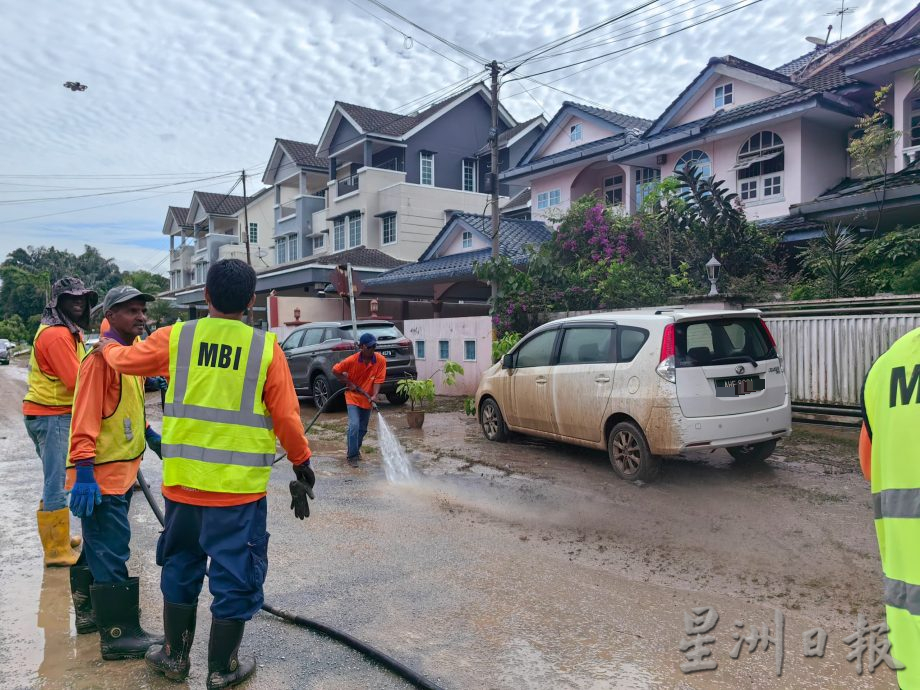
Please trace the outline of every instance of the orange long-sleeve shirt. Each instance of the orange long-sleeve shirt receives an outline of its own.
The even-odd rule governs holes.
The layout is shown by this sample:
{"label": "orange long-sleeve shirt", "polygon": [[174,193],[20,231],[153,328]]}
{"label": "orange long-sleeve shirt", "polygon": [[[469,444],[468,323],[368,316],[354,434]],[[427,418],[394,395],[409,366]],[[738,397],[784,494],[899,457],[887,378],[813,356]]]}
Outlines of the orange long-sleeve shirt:
{"label": "orange long-sleeve shirt", "polygon": [[[386,381],[386,359],[381,355],[373,353],[370,360],[366,362],[361,359],[361,353],[357,352],[333,366],[334,374],[346,373],[349,381],[373,396],[373,385],[382,384]],[[346,403],[366,409],[371,409],[371,404],[367,397],[359,393],[348,390],[345,394]]]}
{"label": "orange long-sleeve shirt", "polygon": [[[49,376],[58,378],[71,393],[75,388],[80,361],[77,356],[76,344],[77,338],[66,326],[52,326],[42,331],[34,341],[33,346],[37,363],[42,372]],[[22,411],[24,415],[45,416],[67,414],[71,413],[71,406],[46,406],[23,400]]]}
{"label": "orange long-sleeve shirt", "polygon": [[[113,414],[121,400],[121,376],[101,357],[86,357],[79,367],[79,386],[74,402],[70,444],[70,458],[75,461],[95,457],[97,439],[100,434],[102,419]],[[107,463],[95,466],[94,475],[102,494],[122,495],[132,488],[137,476],[138,469],[144,453],[133,460]],[[71,489],[75,481],[76,468],[68,468],[65,489]]]}
{"label": "orange long-sleeve shirt", "polygon": [[[273,420],[274,432],[293,464],[298,465],[310,459],[311,453],[300,416],[300,405],[296,395],[287,361],[280,346],[275,342],[272,359],[268,367],[263,392],[263,400]],[[148,376],[167,376],[169,372],[169,346],[171,327],[165,327],[157,330],[145,340],[129,347],[110,344],[105,347],[102,354],[108,364],[121,373]],[[253,494],[233,494],[203,491],[181,486],[162,486],[164,497],[174,501],[188,504],[213,507],[239,505],[258,500],[264,496],[264,492]]]}
{"label": "orange long-sleeve shirt", "polygon": [[859,457],[861,469],[865,479],[871,481],[871,438],[865,422],[861,429],[859,440]]}

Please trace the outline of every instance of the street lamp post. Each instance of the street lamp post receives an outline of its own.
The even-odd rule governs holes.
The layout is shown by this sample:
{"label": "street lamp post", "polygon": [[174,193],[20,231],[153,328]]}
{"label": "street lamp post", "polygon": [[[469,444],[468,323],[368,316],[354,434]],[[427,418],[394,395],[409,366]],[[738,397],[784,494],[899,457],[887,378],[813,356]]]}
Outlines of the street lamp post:
{"label": "street lamp post", "polygon": [[721,263],[717,260],[713,254],[710,260],[706,264],[706,270],[711,286],[708,296],[715,296],[719,295],[716,285],[720,273]]}

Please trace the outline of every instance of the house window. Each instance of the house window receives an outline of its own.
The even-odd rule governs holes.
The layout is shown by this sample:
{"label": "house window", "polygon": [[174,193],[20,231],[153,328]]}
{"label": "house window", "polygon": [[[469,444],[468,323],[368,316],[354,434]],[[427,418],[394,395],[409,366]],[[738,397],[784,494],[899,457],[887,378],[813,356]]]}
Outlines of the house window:
{"label": "house window", "polygon": [[425,359],[425,341],[421,340],[417,340],[415,343],[415,355],[416,359]]}
{"label": "house window", "polygon": [[714,107],[717,109],[722,108],[733,103],[733,83],[727,83],[716,87],[714,93]]}
{"label": "house window", "polygon": [[287,261],[287,237],[280,237],[276,239],[276,263],[281,264]]}
{"label": "house window", "polygon": [[249,222],[249,242],[257,244],[258,242],[258,223],[254,222]]}
{"label": "house window", "polygon": [[202,284],[206,282],[206,280],[208,269],[208,262],[199,262],[195,264],[195,284]]}
{"label": "house window", "polygon": [[582,124],[575,124],[570,127],[569,135],[570,137],[570,142],[576,142],[582,140],[583,134],[583,128]]}
{"label": "house window", "polygon": [[910,108],[909,119],[910,129],[908,138],[910,147],[920,146],[920,96],[915,96],[910,99]]}
{"label": "house window", "polygon": [[313,247],[314,253],[324,248],[325,240],[325,235],[321,234],[313,238]]}
{"label": "house window", "polygon": [[464,361],[476,361],[476,340],[465,340],[464,343]]}
{"label": "house window", "polygon": [[434,154],[430,152],[420,152],[420,184],[428,186],[434,186]]}
{"label": "house window", "polygon": [[464,159],[462,163],[462,187],[463,191],[472,192],[476,192],[476,161]]}
{"label": "house window", "polygon": [[644,200],[654,188],[660,180],[660,170],[652,168],[640,168],[635,171],[636,193],[636,203],[637,207],[641,205]]}
{"label": "house window", "polygon": [[673,171],[676,173],[680,172],[691,165],[706,178],[712,176],[712,163],[708,154],[700,150],[690,150],[683,154],[678,160]]}
{"label": "house window", "polygon": [[554,206],[558,206],[561,202],[561,189],[556,189],[545,192],[539,193],[537,198],[538,204],[537,202],[538,209],[545,209]]}
{"label": "house window", "polygon": [[299,258],[298,249],[298,237],[296,234],[288,237],[288,245],[287,252],[289,262]]}
{"label": "house window", "polygon": [[439,340],[439,359],[444,360],[449,359],[450,354],[449,341],[447,340]]}
{"label": "house window", "polygon": [[751,201],[772,201],[781,199],[783,195],[784,147],[782,139],[776,134],[770,131],[762,131],[750,137],[740,149],[737,162],[734,168],[737,172],[739,194],[742,200]]}
{"label": "house window", "polygon": [[345,250],[346,246],[345,223],[344,219],[338,219],[334,221],[333,234],[333,251],[337,252]]}
{"label": "house window", "polygon": [[383,245],[388,245],[396,243],[397,239],[397,232],[396,215],[394,214],[382,217],[382,237],[381,241]]}
{"label": "house window", "polygon": [[604,192],[606,204],[612,206],[623,205],[624,193],[624,175],[615,175],[604,179]]}
{"label": "house window", "polygon": [[461,244],[463,249],[467,249],[472,248],[473,241],[473,233],[470,231],[463,231],[461,238]]}
{"label": "house window", "polygon": [[349,217],[349,248],[358,247],[361,243],[362,237],[361,216],[359,215]]}

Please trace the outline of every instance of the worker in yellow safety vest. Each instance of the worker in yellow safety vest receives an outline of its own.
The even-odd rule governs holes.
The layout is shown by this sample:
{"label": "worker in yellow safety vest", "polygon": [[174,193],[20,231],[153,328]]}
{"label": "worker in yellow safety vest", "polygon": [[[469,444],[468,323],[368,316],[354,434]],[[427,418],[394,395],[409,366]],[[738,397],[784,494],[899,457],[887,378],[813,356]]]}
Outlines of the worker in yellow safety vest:
{"label": "worker in yellow safety vest", "polygon": [[45,566],[74,566],[81,554],[75,549],[80,543],[79,538],[70,538],[70,519],[65,491],[65,467],[74,395],[79,365],[84,356],[83,332],[88,326],[91,309],[98,300],[97,293],[86,288],[82,281],[74,277],[64,277],[52,285],[51,297],[42,314],[40,325],[33,341],[28,370],[28,390],[23,401],[22,408],[26,429],[42,462],[44,480],[41,500],[37,514],[38,529],[44,553]]}
{"label": "worker in yellow safety vest", "polygon": [[920,689],[920,327],[897,340],[872,366],[864,382],[863,403],[864,424],[861,431],[859,453],[863,474],[870,480],[876,528],[884,577],[884,594],[890,646],[891,667],[899,667],[898,682],[903,689]]}
{"label": "worker in yellow safety vest", "polygon": [[164,598],[165,645],[152,647],[146,656],[148,667],[174,681],[186,678],[190,669],[189,653],[195,630],[197,603],[210,556],[209,588],[213,596],[206,685],[211,690],[241,683],[255,670],[255,660],[237,655],[246,622],[262,607],[268,543],[266,490],[279,439],[294,467],[295,479],[289,485],[296,518],[307,518],[315,477],[309,463],[310,453],[288,364],[275,336],[242,323],[242,315],[254,304],[255,272],[245,263],[234,259],[216,262],[208,271],[205,292],[210,317],[158,329],[148,339],[127,348],[105,339],[98,346],[109,366],[125,375],[169,376],[162,431],[163,491],[166,505],[165,527],[157,545],[157,563],[162,566],[161,588]]}

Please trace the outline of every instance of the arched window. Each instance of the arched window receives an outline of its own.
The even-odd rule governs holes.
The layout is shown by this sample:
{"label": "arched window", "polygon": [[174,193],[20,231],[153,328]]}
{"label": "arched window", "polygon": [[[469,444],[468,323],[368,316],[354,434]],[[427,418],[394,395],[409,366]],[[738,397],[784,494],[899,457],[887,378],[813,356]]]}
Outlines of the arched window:
{"label": "arched window", "polygon": [[691,164],[695,166],[696,170],[700,172],[704,178],[712,177],[712,163],[708,154],[703,151],[694,149],[686,152],[679,158],[675,166],[674,171],[676,173],[684,170],[687,166]]}
{"label": "arched window", "polygon": [[739,151],[737,162],[733,169],[737,171],[738,185],[738,193],[742,200],[755,201],[771,201],[783,199],[784,144],[780,136],[770,131],[761,131],[749,138]]}

